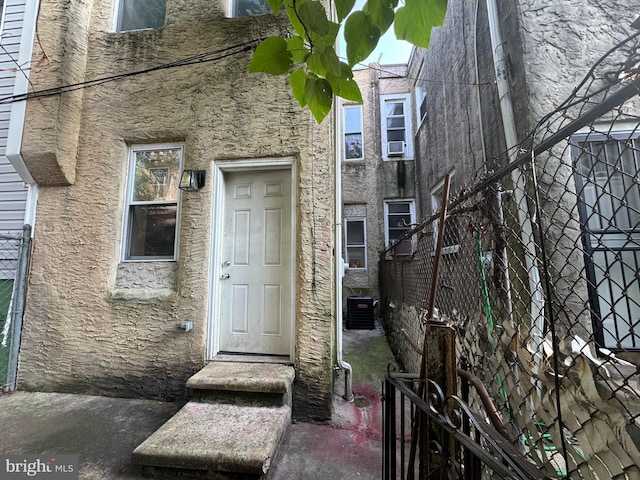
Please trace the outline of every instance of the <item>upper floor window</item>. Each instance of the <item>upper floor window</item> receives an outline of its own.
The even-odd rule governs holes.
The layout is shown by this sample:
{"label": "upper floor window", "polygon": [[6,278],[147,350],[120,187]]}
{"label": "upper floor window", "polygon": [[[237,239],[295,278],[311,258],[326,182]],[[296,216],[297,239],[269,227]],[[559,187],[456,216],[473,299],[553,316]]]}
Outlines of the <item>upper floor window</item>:
{"label": "upper floor window", "polygon": [[[459,252],[460,247],[460,232],[458,218],[446,216],[443,240],[442,247],[443,245],[442,254]],[[433,188],[431,193],[432,211],[434,214],[440,212],[442,206],[444,186],[444,179]],[[437,217],[433,222],[433,227],[434,251],[437,243],[439,228],[439,220]],[[455,192],[454,174],[450,172],[450,192]]]}
{"label": "upper floor window", "polygon": [[410,127],[411,123],[411,112],[408,93],[403,95],[387,96],[381,96],[382,144],[383,159],[388,160],[413,158],[413,153],[412,136]]}
{"label": "upper floor window", "polygon": [[183,161],[183,145],[150,145],[131,147],[130,152],[130,164],[125,219],[123,260],[175,260],[177,256],[177,228],[180,175]]}
{"label": "upper floor window", "polygon": [[116,23],[116,31],[120,32],[127,31],[156,28],[164,26],[165,14],[166,0],[119,0]]}
{"label": "upper floor window", "polygon": [[364,158],[363,153],[362,105],[351,105],[349,106],[344,106],[343,111],[344,151],[344,160],[361,160]]}
{"label": "upper floor window", "polygon": [[425,74],[424,69],[421,69],[416,82],[415,87],[416,113],[417,111],[417,125],[419,126],[426,116],[427,112],[427,83],[424,76]]}
{"label": "upper floor window", "polygon": [[[403,234],[412,228],[416,222],[415,215],[415,205],[413,200],[399,200],[395,201],[388,201],[384,203],[385,223],[385,245],[388,247],[394,244],[398,243]],[[406,239],[395,251],[396,254],[408,255],[412,253],[412,239]]]}
{"label": "upper floor window", "polygon": [[257,15],[272,13],[272,11],[267,0],[231,0],[231,16],[235,17]]}

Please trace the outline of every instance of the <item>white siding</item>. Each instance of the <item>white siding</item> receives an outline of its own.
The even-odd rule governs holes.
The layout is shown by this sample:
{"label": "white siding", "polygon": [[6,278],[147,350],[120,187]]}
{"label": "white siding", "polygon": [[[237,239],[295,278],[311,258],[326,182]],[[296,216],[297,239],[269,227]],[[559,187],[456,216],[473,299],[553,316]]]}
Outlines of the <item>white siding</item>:
{"label": "white siding", "polygon": [[[0,104],[0,234],[7,233],[21,233],[24,222],[28,189],[23,180],[6,157],[6,149],[12,104]],[[22,38],[23,24],[27,0],[5,0],[4,14],[2,21],[0,39],[0,98],[14,96],[16,75],[27,76],[28,72],[20,71],[18,63]],[[34,6],[33,2],[30,2],[30,7]],[[32,35],[28,31],[26,35]]]}

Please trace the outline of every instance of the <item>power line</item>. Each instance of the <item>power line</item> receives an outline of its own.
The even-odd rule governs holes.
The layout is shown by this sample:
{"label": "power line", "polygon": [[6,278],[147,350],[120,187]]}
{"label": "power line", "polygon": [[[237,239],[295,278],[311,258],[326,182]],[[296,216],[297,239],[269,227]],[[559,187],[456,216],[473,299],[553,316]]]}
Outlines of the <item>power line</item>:
{"label": "power line", "polygon": [[176,61],[140,70],[118,74],[114,75],[52,88],[32,91],[24,94],[0,97],[0,104],[7,104],[37,98],[42,98],[54,96],[73,91],[100,85],[110,82],[149,73],[167,69],[210,62],[218,60],[252,50],[258,42],[262,41],[265,38],[259,38],[217,50],[202,53],[183,58]]}

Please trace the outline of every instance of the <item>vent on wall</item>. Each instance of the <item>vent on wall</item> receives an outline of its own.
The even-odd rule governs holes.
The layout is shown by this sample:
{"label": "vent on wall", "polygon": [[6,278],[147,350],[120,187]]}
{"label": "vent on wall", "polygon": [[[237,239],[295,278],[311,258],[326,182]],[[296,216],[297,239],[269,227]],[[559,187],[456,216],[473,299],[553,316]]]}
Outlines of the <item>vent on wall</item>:
{"label": "vent on wall", "polygon": [[372,297],[355,296],[347,297],[347,329],[375,329],[374,318],[374,314],[373,301]]}
{"label": "vent on wall", "polygon": [[387,143],[387,152],[388,156],[400,156],[404,154],[405,150],[405,142],[403,141],[390,141],[388,142]]}

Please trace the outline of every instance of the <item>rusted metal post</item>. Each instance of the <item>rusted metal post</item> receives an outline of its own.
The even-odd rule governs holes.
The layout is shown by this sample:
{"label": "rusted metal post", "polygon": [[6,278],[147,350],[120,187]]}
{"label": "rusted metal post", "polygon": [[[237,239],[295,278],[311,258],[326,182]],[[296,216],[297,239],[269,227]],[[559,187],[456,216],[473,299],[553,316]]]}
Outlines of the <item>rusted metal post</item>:
{"label": "rusted metal post", "polygon": [[[428,302],[427,319],[429,322],[433,317],[437,287],[440,262],[442,252],[444,236],[451,177],[447,175],[444,180],[442,198],[433,268]],[[425,435],[426,431],[424,427],[423,415],[417,409],[412,424],[412,433],[409,457],[408,480],[415,480],[415,462],[418,439],[420,435]],[[428,353],[428,337],[429,329],[425,327],[425,336],[423,342],[423,353],[421,359],[418,388],[418,396],[423,399],[425,394],[426,366],[426,357]],[[425,474],[429,473],[422,468],[428,469],[428,463],[421,464],[421,472]],[[428,462],[428,447],[427,450],[422,452],[423,459]]]}

